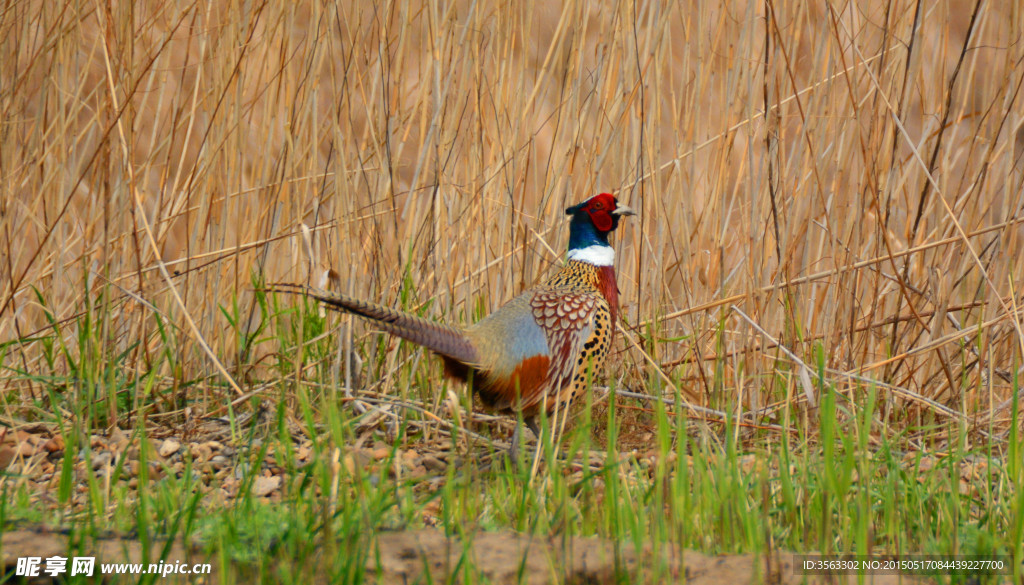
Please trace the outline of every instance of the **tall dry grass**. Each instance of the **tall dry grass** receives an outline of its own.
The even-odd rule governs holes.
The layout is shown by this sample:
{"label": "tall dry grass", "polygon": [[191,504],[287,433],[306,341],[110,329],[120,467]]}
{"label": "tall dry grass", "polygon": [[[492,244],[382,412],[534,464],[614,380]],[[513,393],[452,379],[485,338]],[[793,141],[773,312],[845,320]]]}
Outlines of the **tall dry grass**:
{"label": "tall dry grass", "polygon": [[[80,352],[82,311],[106,308],[90,333],[102,343],[98,358],[132,376],[160,367],[156,390],[178,388],[200,412],[217,412],[263,377],[258,354],[282,350],[269,341],[244,357],[221,309],[238,294],[244,317],[254,320],[250,276],[318,284],[332,267],[350,293],[391,304],[408,277],[415,306],[446,320],[469,320],[479,304],[490,311],[557,265],[568,234],[562,208],[598,191],[611,191],[641,212],[618,233],[618,271],[627,328],[639,346],[622,337],[608,372],[636,391],[658,391],[670,379],[696,404],[742,412],[816,400],[820,375],[852,398],[872,380],[879,385],[885,421],[901,424],[967,418],[981,430],[1004,429],[1022,342],[1017,312],[1022,284],[1022,104],[1024,11],[1014,4],[947,1],[610,3],[392,2],[278,3],[80,2],[10,2],[0,13],[0,337],[5,346],[3,386],[7,396],[43,396],[36,373],[67,371],[66,355],[48,364],[42,337],[53,334],[46,310],[58,321],[71,357]],[[312,263],[302,245],[301,224],[312,229]],[[8,402],[8,416],[35,416]],[[155,314],[175,325],[162,335]]]}

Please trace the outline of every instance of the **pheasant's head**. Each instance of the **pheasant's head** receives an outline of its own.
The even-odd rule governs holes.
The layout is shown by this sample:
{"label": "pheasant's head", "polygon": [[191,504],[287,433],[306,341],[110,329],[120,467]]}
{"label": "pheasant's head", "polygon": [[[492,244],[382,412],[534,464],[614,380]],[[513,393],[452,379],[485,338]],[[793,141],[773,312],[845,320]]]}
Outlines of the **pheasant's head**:
{"label": "pheasant's head", "polygon": [[616,198],[608,193],[601,193],[579,204],[566,209],[566,213],[571,216],[569,244],[569,258],[586,261],[598,265],[611,265],[614,255],[608,242],[608,235],[618,227],[619,219],[627,215],[635,215],[634,211],[627,206],[618,204]]}

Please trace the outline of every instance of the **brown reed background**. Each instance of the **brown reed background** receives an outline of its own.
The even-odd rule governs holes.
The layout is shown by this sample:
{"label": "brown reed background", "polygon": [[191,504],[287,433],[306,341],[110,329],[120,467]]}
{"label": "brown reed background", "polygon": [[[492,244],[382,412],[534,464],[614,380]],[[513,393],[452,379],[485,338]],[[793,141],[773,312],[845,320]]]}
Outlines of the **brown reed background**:
{"label": "brown reed background", "polygon": [[[1015,4],[947,1],[799,2],[367,2],[302,3],[76,2],[9,2],[0,13],[0,340],[4,345],[3,391],[41,397],[39,375],[70,372],[66,355],[49,364],[41,337],[54,336],[35,289],[57,322],[69,353],[117,367],[128,379],[158,367],[156,391],[186,387],[191,406],[212,413],[239,394],[224,383],[229,375],[243,391],[274,375],[260,358],[286,349],[270,337],[253,354],[239,355],[236,331],[221,312],[237,295],[244,317],[254,319],[251,275],[322,285],[325,269],[334,268],[346,292],[394,305],[407,277],[414,307],[447,321],[466,321],[501,304],[551,271],[562,255],[568,233],[562,209],[598,191],[611,191],[641,213],[616,235],[625,327],[638,346],[621,337],[608,374],[634,390],[658,393],[672,379],[692,401],[728,411],[803,401],[812,391],[778,341],[808,365],[813,385],[821,365],[827,382],[858,401],[867,379],[878,381],[883,417],[892,422],[968,419],[980,429],[1005,428],[1022,339],[1017,323],[1021,281],[1024,10]],[[312,229],[313,263],[302,245],[301,224]],[[154,313],[176,326],[162,337]],[[10,416],[31,416],[9,402]],[[87,309],[102,318],[83,322]]]}

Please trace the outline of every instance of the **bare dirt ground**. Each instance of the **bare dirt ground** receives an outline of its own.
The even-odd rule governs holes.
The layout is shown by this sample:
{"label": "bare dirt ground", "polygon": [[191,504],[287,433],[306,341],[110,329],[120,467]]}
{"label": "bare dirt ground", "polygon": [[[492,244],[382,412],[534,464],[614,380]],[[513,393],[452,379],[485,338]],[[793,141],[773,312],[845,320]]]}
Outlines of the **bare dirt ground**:
{"label": "bare dirt ground", "polygon": [[[673,579],[695,585],[713,585],[759,583],[783,584],[812,583],[858,583],[855,576],[836,579],[820,576],[805,576],[795,571],[794,554],[776,552],[768,559],[745,555],[711,556],[692,551],[662,551],[662,555],[654,555],[650,549],[638,552],[630,545],[621,546],[617,560],[614,542],[596,538],[542,539],[509,532],[489,533],[482,532],[472,535],[474,563],[492,583],[541,585],[558,583],[599,585],[626,582],[650,582],[644,577],[652,574],[651,558],[669,559],[668,568]],[[433,576],[445,579],[459,563],[463,548],[457,538],[446,538],[440,531],[430,529],[382,534],[378,543],[381,573],[379,583],[415,582],[428,565]],[[878,585],[927,583],[923,580],[891,575],[868,576],[864,582]]]}
{"label": "bare dirt ground", "polygon": [[[497,585],[589,584],[598,585],[648,581],[654,568],[650,566],[651,551],[638,552],[630,545],[621,546],[617,559],[613,542],[595,538],[542,539],[509,532],[480,532],[472,535],[471,559],[477,576]],[[431,582],[449,582],[454,573],[456,582],[465,565],[463,541],[435,529],[380,533],[374,550],[368,557],[366,569],[373,583],[425,583],[425,572],[429,571]],[[796,559],[791,553],[775,553],[768,559],[745,555],[710,556],[691,551],[676,553],[663,551],[672,579],[696,585],[750,584],[819,584],[858,583],[855,575],[837,579],[821,576],[805,576],[795,571]],[[2,534],[3,572],[12,575],[18,557],[35,556],[44,558],[69,554],[69,535],[40,528],[25,528]],[[143,550],[138,540],[111,537],[97,541],[89,550],[101,562],[143,562]],[[163,563],[206,563],[212,561],[175,543]],[[924,580],[903,576],[878,575],[866,577],[865,583],[883,585],[929,583]],[[192,578],[174,575],[159,579],[167,583],[217,583],[218,567],[214,566],[213,574]],[[25,582],[32,583],[60,582],[45,575]]]}

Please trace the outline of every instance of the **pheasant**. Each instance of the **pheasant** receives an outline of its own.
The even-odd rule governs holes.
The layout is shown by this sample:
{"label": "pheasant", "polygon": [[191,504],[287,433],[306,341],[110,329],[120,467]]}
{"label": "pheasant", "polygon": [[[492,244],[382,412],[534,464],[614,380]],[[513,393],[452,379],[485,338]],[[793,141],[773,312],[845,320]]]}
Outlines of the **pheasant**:
{"label": "pheasant", "polygon": [[[309,295],[331,308],[363,317],[384,331],[432,350],[442,358],[448,375],[470,383],[484,405],[498,414],[519,414],[536,436],[541,436],[537,420],[543,409],[552,413],[586,387],[588,367],[601,367],[613,340],[618,310],[618,290],[613,266],[614,252],[608,240],[622,216],[636,214],[628,206],[620,205],[611,194],[602,193],[565,210],[571,217],[567,264],[545,282],[522,293],[475,324],[464,328],[446,325],[346,295],[295,285],[280,284],[269,287],[269,291]],[[513,457],[518,446],[520,430],[518,424],[512,438]]]}

